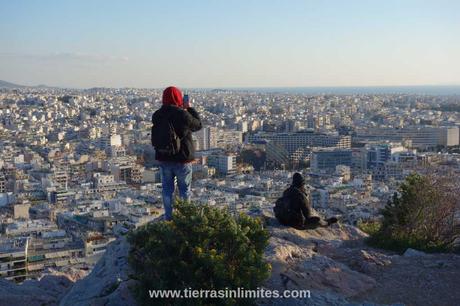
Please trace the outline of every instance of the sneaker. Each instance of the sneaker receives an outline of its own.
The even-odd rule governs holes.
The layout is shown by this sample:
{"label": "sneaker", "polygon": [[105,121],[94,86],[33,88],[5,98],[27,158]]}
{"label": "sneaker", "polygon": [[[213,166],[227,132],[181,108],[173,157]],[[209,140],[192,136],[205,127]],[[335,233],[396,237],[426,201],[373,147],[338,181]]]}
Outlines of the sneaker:
{"label": "sneaker", "polygon": [[162,221],[167,221],[166,217],[164,214],[160,216],[155,219],[155,221],[159,221],[157,222]]}

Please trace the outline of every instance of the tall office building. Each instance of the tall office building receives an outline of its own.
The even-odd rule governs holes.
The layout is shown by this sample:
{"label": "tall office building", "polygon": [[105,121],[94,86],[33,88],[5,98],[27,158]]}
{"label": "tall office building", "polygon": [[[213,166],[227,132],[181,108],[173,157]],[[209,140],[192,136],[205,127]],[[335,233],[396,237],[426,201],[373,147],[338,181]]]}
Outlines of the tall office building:
{"label": "tall office building", "polygon": [[382,143],[378,144],[372,144],[366,145],[367,155],[367,169],[373,169],[382,165],[391,159],[392,154],[404,151],[404,148],[400,144],[388,143]]}
{"label": "tall office building", "polygon": [[316,173],[325,173],[330,174],[335,172],[337,166],[341,165],[351,167],[352,163],[352,149],[328,148],[321,148],[313,150],[311,160],[311,170]]}
{"label": "tall office building", "polygon": [[223,174],[231,174],[236,172],[236,156],[233,154],[215,154],[207,156],[207,160],[208,166],[213,167],[220,173]]}
{"label": "tall office building", "polygon": [[242,144],[243,140],[243,132],[234,130],[225,130],[220,128],[212,127],[206,127],[193,134],[197,144],[197,150],[207,150],[215,148],[223,148],[223,149],[237,145]]}
{"label": "tall office building", "polygon": [[195,133],[193,133],[193,137],[196,139],[197,143],[197,150],[207,150],[211,148],[210,138],[211,128],[212,127],[203,127],[202,129]]}
{"label": "tall office building", "polygon": [[410,143],[410,147],[416,149],[427,149],[434,148],[438,146],[442,146],[447,147],[459,145],[459,128],[455,126],[441,127],[435,127],[427,126],[425,127],[415,127],[393,128],[371,128],[364,131],[359,131],[356,137],[358,140],[375,141],[382,141],[405,142]]}
{"label": "tall office building", "polygon": [[378,145],[372,145],[367,148],[367,168],[369,169],[373,169],[381,165],[387,161],[391,158],[391,153],[390,146],[387,144],[382,144]]}
{"label": "tall office building", "polygon": [[354,176],[366,173],[367,169],[367,151],[365,147],[360,147],[358,148],[352,148],[352,164],[351,169]]}
{"label": "tall office building", "polygon": [[274,142],[282,146],[291,154],[296,151],[300,147],[326,147],[349,148],[351,147],[351,136],[346,136],[331,134],[318,133],[307,131],[300,131],[302,132],[288,133],[271,133],[261,132],[248,136],[248,141],[252,143],[255,142],[259,142],[265,140]]}
{"label": "tall office building", "polygon": [[343,136],[339,135],[318,133],[306,131],[290,133],[271,133],[261,132],[248,136],[248,142],[253,143],[259,143],[263,141],[267,142],[267,160],[280,164],[298,163],[303,160],[307,159],[311,147],[326,147],[347,148],[351,148],[351,136]]}

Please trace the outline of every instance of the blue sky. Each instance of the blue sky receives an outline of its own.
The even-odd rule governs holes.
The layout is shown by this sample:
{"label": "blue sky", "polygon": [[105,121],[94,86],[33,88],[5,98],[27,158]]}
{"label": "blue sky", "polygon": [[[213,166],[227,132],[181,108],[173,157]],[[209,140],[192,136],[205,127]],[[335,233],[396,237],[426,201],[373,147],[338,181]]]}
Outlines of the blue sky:
{"label": "blue sky", "polygon": [[30,85],[42,84],[75,87],[109,86],[160,87],[172,84],[184,87],[359,86],[400,85],[460,85],[460,1],[393,1],[306,1],[247,0],[243,1],[199,1],[118,1],[96,0],[90,1],[0,0],[0,79]]}

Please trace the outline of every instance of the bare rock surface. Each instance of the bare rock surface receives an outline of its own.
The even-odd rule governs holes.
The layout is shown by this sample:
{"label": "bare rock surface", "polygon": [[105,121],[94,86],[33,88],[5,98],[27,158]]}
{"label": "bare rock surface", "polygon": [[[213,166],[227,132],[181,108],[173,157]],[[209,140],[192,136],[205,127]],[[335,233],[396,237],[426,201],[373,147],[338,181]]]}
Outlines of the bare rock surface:
{"label": "bare rock surface", "polygon": [[375,287],[375,279],[359,271],[352,269],[345,264],[333,259],[326,255],[343,246],[344,242],[348,240],[352,244],[362,245],[362,239],[367,235],[355,227],[344,225],[334,225],[330,227],[307,230],[300,230],[280,225],[269,216],[265,216],[271,235],[268,247],[265,254],[272,266],[272,275],[265,285],[267,289],[282,291],[287,290],[310,290],[310,298],[301,300],[297,299],[268,299],[261,301],[261,305],[278,305],[282,302],[286,305],[346,305],[351,303],[346,299],[365,293]]}
{"label": "bare rock surface", "polygon": [[64,306],[111,305],[134,305],[136,304],[129,288],[136,282],[130,278],[131,271],[127,259],[130,247],[125,238],[120,238],[111,244],[104,255],[99,261],[89,275],[85,278],[77,282],[65,296],[61,301],[60,305]]}
{"label": "bare rock surface", "polygon": [[0,306],[11,306],[15,305],[34,306],[46,306],[57,305],[65,293],[72,287],[73,283],[67,277],[63,276],[48,275],[43,277],[39,281],[35,280],[28,280],[19,285],[3,279],[0,279]]}
{"label": "bare rock surface", "polygon": [[75,282],[84,278],[89,274],[87,270],[78,269],[71,267],[62,267],[61,269],[57,270],[49,268],[44,271],[44,275],[64,276],[68,278],[70,281]]}
{"label": "bare rock surface", "polygon": [[368,235],[353,226],[336,224],[330,227],[302,231],[279,225],[269,212],[262,212],[271,233],[270,244],[265,254],[273,268],[271,278],[266,282],[266,287],[280,289],[306,289],[311,291],[311,298],[302,300],[263,300],[263,305],[282,305],[282,301],[288,302],[284,305],[444,305],[449,306],[460,305],[460,283],[458,279],[460,272],[460,256],[453,254],[431,254],[409,249],[403,256],[390,252],[371,248],[365,245],[364,240]]}
{"label": "bare rock surface", "polygon": [[460,256],[452,254],[427,254],[423,256],[411,257],[393,255],[391,264],[383,266],[378,266],[377,269],[367,272],[367,274],[376,280],[376,286],[367,293],[358,295],[355,300],[369,300],[381,303],[391,303],[395,301],[400,301],[407,305],[426,305],[449,306],[460,305],[460,282],[458,281],[460,274]]}

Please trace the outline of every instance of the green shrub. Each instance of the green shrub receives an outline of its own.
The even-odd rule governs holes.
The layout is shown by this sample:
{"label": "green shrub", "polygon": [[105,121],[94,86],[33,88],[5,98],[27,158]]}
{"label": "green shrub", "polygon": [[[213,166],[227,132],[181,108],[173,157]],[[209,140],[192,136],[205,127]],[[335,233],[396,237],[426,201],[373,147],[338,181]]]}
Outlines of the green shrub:
{"label": "green shrub", "polygon": [[401,254],[409,248],[420,250],[428,252],[446,252],[451,251],[451,248],[443,243],[439,242],[431,242],[406,235],[397,233],[395,233],[390,236],[386,235],[380,231],[369,237],[367,241],[369,245],[375,247],[390,250],[397,252]]}
{"label": "green shrub", "polygon": [[173,220],[151,223],[138,229],[129,235],[129,240],[132,246],[131,254],[129,259],[140,285],[135,289],[135,293],[142,305],[235,305],[252,304],[254,300],[216,299],[160,299],[154,300],[149,297],[148,290],[171,290],[196,289],[211,290],[244,288],[249,289],[256,289],[270,274],[270,265],[264,260],[263,253],[268,243],[269,233],[263,226],[261,220],[241,214],[235,218],[226,210],[203,205],[184,203],[177,203],[173,215]]}
{"label": "green shrub", "polygon": [[458,210],[458,204],[456,187],[449,179],[413,174],[407,177],[399,189],[399,194],[395,193],[382,212],[383,220],[379,229],[373,232],[368,240],[370,245],[403,253],[408,247],[429,252],[446,251],[452,250],[453,241],[460,235],[455,223],[455,215]]}
{"label": "green shrub", "polygon": [[357,227],[364,232],[371,236],[374,235],[380,230],[381,226],[381,222],[377,221],[360,221],[359,223],[358,221]]}

